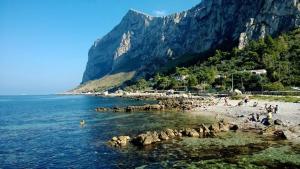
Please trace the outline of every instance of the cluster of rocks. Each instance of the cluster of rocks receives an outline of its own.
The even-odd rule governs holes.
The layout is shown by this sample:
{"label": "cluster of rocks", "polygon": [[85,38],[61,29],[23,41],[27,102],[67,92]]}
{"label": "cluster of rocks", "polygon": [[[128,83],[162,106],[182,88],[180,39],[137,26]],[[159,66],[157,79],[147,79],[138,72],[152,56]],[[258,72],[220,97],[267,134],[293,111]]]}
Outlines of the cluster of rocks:
{"label": "cluster of rocks", "polygon": [[203,106],[205,104],[205,100],[203,99],[196,99],[178,98],[168,98],[164,99],[159,99],[159,104],[164,106],[166,109],[175,110],[191,110],[195,108]]}
{"label": "cluster of rocks", "polygon": [[117,112],[129,112],[146,111],[162,111],[166,108],[165,107],[164,105],[156,104],[146,104],[148,105],[136,106],[119,107],[108,108],[102,107],[101,107],[94,109],[98,112],[104,112],[108,111]]}
{"label": "cluster of rocks", "polygon": [[158,104],[148,104],[140,106],[133,106],[121,107],[108,108],[102,107],[96,108],[96,111],[101,112],[111,111],[114,112],[128,112],[147,111],[153,111],[178,110],[182,110],[187,111],[192,110],[198,107],[207,106],[211,106],[214,104],[212,100],[197,99],[171,98],[167,98],[161,99],[163,98],[159,99],[158,98],[159,102]]}
{"label": "cluster of rocks", "polygon": [[195,128],[186,128],[178,130],[176,129],[167,129],[162,131],[156,132],[158,131],[149,131],[145,133],[140,134],[130,139],[130,137],[126,136],[113,137],[108,143],[112,146],[117,147],[121,147],[126,146],[129,142],[137,146],[145,146],[157,143],[158,142],[184,137],[195,137],[199,138],[212,137],[216,136],[218,132],[225,132],[231,130],[238,130],[239,127],[236,125],[227,123],[223,121],[218,122],[218,123],[211,125],[208,128],[206,125],[202,124],[198,126]]}

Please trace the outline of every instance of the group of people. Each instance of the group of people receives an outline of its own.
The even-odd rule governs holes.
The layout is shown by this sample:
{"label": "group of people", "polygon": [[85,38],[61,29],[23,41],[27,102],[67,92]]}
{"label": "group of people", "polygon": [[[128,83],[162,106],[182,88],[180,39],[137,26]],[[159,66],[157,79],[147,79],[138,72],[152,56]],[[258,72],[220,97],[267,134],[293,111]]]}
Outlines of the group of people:
{"label": "group of people", "polygon": [[[264,108],[265,108],[266,113],[252,113],[250,116],[249,120],[251,121],[260,122],[265,125],[269,125],[271,124],[270,121],[273,117],[273,114],[277,114],[279,109],[279,106],[277,105],[274,106],[272,105],[265,104]],[[249,97],[247,96],[246,96],[239,102],[238,102],[237,106],[247,105],[250,101]],[[224,106],[231,106],[228,101],[229,100],[228,97],[224,97]],[[257,107],[259,103],[256,101],[254,102],[253,103],[253,107]],[[267,115],[264,118],[260,119],[261,114],[262,115]],[[221,100],[221,97],[218,102],[218,104]]]}
{"label": "group of people", "polygon": [[265,103],[265,108],[268,114],[270,112],[276,114],[278,113],[278,105],[274,106],[266,104]]}
{"label": "group of people", "polygon": [[250,121],[260,122],[265,125],[267,125],[267,126],[271,124],[270,121],[271,119],[272,121],[273,115],[273,114],[277,114],[278,112],[279,107],[278,105],[274,106],[266,104],[265,103],[266,117],[264,118],[260,121],[260,114],[258,113],[257,112],[255,117],[254,112],[252,115],[251,113]]}

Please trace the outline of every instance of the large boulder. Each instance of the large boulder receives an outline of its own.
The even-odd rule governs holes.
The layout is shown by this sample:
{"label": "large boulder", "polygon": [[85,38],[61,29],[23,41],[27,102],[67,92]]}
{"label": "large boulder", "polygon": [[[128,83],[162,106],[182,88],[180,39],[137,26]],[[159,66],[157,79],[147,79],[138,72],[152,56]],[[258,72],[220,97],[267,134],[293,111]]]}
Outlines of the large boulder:
{"label": "large boulder", "polygon": [[132,141],[133,144],[143,146],[149,145],[153,143],[159,142],[160,141],[159,136],[157,133],[158,132],[148,132],[145,134],[141,134],[135,137]]}

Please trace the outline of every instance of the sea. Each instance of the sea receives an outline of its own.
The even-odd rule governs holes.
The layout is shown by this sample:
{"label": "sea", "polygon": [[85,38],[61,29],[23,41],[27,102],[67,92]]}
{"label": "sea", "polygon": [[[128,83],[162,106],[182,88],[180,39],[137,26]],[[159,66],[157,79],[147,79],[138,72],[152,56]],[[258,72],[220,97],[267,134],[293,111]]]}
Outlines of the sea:
{"label": "sea", "polygon": [[[297,144],[265,137],[251,132],[228,132],[214,138],[189,138],[175,139],[144,147],[137,147],[132,145],[122,148],[110,147],[107,143],[113,136],[126,135],[133,137],[140,133],[148,131],[161,130],[168,128],[177,129],[195,126],[203,123],[208,125],[214,122],[214,117],[184,112],[134,112],[130,113],[96,112],[95,107],[123,107],[129,105],[140,105],[157,102],[122,98],[108,98],[92,96],[46,95],[40,96],[0,96],[0,168],[6,169],[25,168],[101,168],[105,169],[116,168],[239,168],[300,168],[300,146]],[[85,125],[80,125],[80,120],[85,120]]]}

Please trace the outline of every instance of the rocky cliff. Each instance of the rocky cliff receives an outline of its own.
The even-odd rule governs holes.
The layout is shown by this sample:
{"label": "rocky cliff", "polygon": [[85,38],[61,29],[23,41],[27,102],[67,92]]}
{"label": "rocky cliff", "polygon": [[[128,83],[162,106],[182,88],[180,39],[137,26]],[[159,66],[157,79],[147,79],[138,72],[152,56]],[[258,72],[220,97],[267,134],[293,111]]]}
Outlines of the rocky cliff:
{"label": "rocky cliff", "polygon": [[254,40],[269,35],[275,36],[280,33],[295,28],[300,27],[300,5],[299,0],[203,0],[200,4],[189,10],[163,17],[155,17],[133,10],[129,10],[120,23],[110,32],[105,36],[97,40],[91,48],[89,52],[89,58],[83,78],[82,83],[92,80],[97,79],[109,74],[114,74],[122,72],[130,72],[134,71],[140,74],[147,72],[151,72],[173,60],[182,58],[187,53],[201,53],[218,48],[220,46],[229,46],[236,45],[242,49],[250,40]]}

